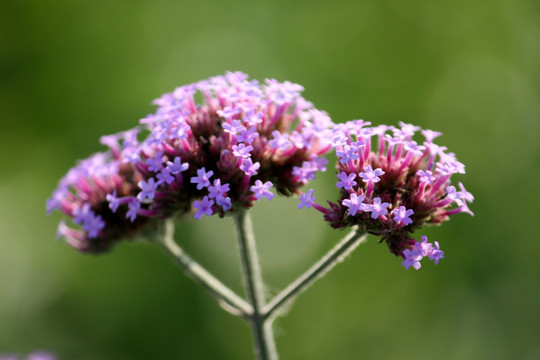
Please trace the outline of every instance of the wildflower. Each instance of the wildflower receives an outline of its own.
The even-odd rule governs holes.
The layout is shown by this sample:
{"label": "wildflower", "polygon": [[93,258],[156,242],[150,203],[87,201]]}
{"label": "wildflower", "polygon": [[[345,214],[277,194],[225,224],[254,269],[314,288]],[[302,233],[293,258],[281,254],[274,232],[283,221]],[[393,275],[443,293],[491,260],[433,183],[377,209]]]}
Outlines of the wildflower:
{"label": "wildflower", "polygon": [[200,219],[204,214],[224,216],[238,207],[248,208],[262,198],[273,199],[274,193],[269,190],[273,186],[278,194],[289,196],[300,192],[300,188],[315,177],[316,171],[325,171],[327,162],[322,156],[331,149],[332,123],[328,116],[301,97],[302,86],[269,80],[264,83],[248,80],[247,75],[240,73],[229,73],[180,87],[155,100],[156,111],[140,120],[135,128],[117,134],[103,136],[100,141],[109,147],[108,151],[89,158],[68,173],[47,201],[47,211],[60,210],[73,220],[84,206],[85,213],[80,213],[75,224],[81,228],[70,228],[64,221],[57,232],[80,250],[97,252],[108,249],[114,242],[137,233],[142,226],[150,220],[185,214],[195,210],[194,218]]}
{"label": "wildflower", "polygon": [[[336,165],[338,181],[335,186],[340,190],[338,200],[325,207],[313,202],[312,206],[323,214],[326,221],[334,228],[342,228],[356,225],[367,232],[380,237],[389,247],[391,252],[402,257],[404,266],[418,268],[422,257],[429,256],[436,264],[444,255],[437,242],[436,246],[427,243],[427,238],[419,242],[411,237],[413,232],[427,224],[440,224],[449,219],[449,216],[462,212],[473,214],[467,205],[475,199],[460,182],[459,190],[451,184],[451,175],[464,173],[465,168],[447,148],[432,143],[440,133],[428,130],[420,131],[426,139],[422,144],[413,139],[421,128],[401,122],[399,127],[383,125],[374,127],[360,120],[335,125],[332,129],[332,134],[328,136],[338,158]],[[353,181],[358,177],[361,181]]]}

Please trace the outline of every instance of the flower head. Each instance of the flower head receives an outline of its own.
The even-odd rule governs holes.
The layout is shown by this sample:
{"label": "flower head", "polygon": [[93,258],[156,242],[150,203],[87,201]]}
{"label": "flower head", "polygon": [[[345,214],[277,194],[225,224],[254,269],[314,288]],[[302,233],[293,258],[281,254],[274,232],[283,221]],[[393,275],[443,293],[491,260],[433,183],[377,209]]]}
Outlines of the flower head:
{"label": "flower head", "polygon": [[411,237],[412,233],[426,224],[440,224],[453,215],[460,212],[472,213],[467,204],[475,198],[459,183],[459,190],[451,184],[451,175],[464,173],[465,166],[458,161],[453,153],[448,153],[445,147],[436,145],[432,141],[441,134],[427,130],[422,130],[425,140],[421,145],[413,139],[421,128],[410,124],[400,123],[400,127],[384,126],[369,127],[369,123],[361,121],[351,121],[346,123],[335,125],[329,138],[337,156],[336,167],[338,181],[336,187],[340,189],[338,200],[325,207],[313,203],[314,208],[322,212],[327,222],[334,228],[357,226],[372,234],[379,236],[383,242],[387,243],[391,252],[404,258],[404,266],[419,268],[421,257],[430,256],[436,263],[443,255],[443,251],[424,241],[418,242]]}
{"label": "flower head", "polygon": [[140,124],[131,130],[102,137],[101,142],[110,148],[107,152],[97,154],[81,162],[64,177],[47,202],[47,212],[59,210],[74,220],[76,227],[72,228],[62,222],[58,232],[79,250],[96,252],[108,249],[113,242],[135,234],[142,225],[152,219],[162,219],[177,214],[186,214],[195,209],[196,218],[216,214],[223,216],[239,207],[248,208],[262,198],[272,199],[275,194],[268,189],[273,186],[278,194],[289,195],[300,193],[300,188],[315,177],[315,172],[326,170],[326,161],[322,156],[331,149],[332,122],[324,112],[316,109],[301,96],[302,87],[288,82],[282,83],[271,79],[263,83],[248,79],[247,75],[237,72],[214,77],[177,88],[155,100],[156,111],[140,120]]}

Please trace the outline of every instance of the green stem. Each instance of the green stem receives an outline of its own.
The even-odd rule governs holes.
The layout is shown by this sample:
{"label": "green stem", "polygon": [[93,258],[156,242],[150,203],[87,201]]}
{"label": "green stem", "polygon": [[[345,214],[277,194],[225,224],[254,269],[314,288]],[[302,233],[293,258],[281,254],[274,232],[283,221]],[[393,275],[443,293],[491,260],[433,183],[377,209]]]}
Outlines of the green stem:
{"label": "green stem", "polygon": [[353,230],[308,270],[281,292],[264,307],[263,312],[265,319],[272,319],[273,315],[284,305],[295,298],[336,265],[341,262],[360,244],[365,241],[367,234],[357,230]]}
{"label": "green stem", "polygon": [[257,357],[260,360],[276,360],[278,357],[274,339],[271,321],[263,315],[262,310],[265,303],[264,294],[264,286],[261,273],[259,260],[257,254],[251,220],[247,211],[243,209],[237,212],[234,216],[242,266],[247,298],[253,309],[252,315],[249,318],[254,339]]}
{"label": "green stem", "polygon": [[195,281],[200,284],[213,294],[218,300],[224,309],[236,315],[239,315],[245,318],[251,318],[253,311],[252,306],[222,283],[184,252],[182,248],[174,241],[174,223],[172,219],[167,219],[165,222],[165,230],[159,242],[163,248],[172,258],[186,273],[190,277]]}

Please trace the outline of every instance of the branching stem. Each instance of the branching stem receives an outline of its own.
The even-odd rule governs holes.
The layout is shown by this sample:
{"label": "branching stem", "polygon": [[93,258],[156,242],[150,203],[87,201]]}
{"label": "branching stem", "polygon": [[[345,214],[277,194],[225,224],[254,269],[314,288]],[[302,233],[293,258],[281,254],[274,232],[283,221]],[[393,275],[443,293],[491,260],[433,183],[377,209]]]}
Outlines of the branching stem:
{"label": "branching stem", "polygon": [[218,300],[224,309],[236,315],[239,315],[245,318],[249,318],[253,314],[253,310],[252,306],[222,283],[183,251],[183,250],[174,240],[174,223],[172,219],[167,219],[165,222],[165,228],[162,236],[159,242],[166,253],[170,255],[174,262],[178,264],[185,272],[186,274],[213,294]]}

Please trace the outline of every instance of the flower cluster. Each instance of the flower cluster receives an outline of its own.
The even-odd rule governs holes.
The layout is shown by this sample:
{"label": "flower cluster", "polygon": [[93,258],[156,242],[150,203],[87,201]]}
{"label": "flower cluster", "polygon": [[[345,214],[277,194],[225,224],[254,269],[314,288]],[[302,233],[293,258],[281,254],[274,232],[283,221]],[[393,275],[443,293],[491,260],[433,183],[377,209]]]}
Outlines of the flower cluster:
{"label": "flower cluster", "polygon": [[215,77],[178,88],[154,101],[158,108],[155,113],[140,120],[140,125],[122,133],[102,137],[101,142],[110,148],[107,152],[97,154],[81,162],[62,179],[47,204],[48,211],[60,210],[81,228],[72,228],[61,222],[58,233],[78,250],[96,252],[108,249],[115,241],[135,233],[150,219],[188,213],[194,207],[196,219],[215,214],[222,216],[240,207],[250,208],[256,200],[274,198],[273,188],[278,194],[289,195],[299,192],[299,188],[314,178],[316,171],[325,171],[327,162],[322,156],[331,149],[330,137],[333,124],[327,114],[316,109],[300,95],[303,88],[299,85],[268,80],[263,84],[248,80],[247,75],[237,72]]}
{"label": "flower cluster", "polygon": [[407,268],[411,265],[418,270],[420,258],[427,256],[436,262],[444,256],[437,242],[433,245],[427,243],[427,237],[421,243],[410,236],[413,232],[425,224],[440,224],[451,215],[463,212],[473,215],[467,204],[473,201],[473,197],[459,182],[459,192],[450,182],[451,175],[458,173],[465,174],[465,166],[458,161],[453,153],[448,153],[446,148],[433,143],[433,139],[442,134],[428,130],[420,131],[424,138],[423,144],[419,145],[413,138],[420,128],[409,124],[400,123],[400,127],[387,126],[383,125],[371,127],[369,123],[359,120],[337,125],[333,128],[331,142],[338,158],[336,187],[341,190],[338,202],[329,202],[329,209],[314,202],[313,190],[301,196],[299,208],[312,206],[323,213],[325,219],[333,228],[341,228],[358,225],[361,229],[378,236],[389,245],[391,252],[404,258],[403,265]]}

